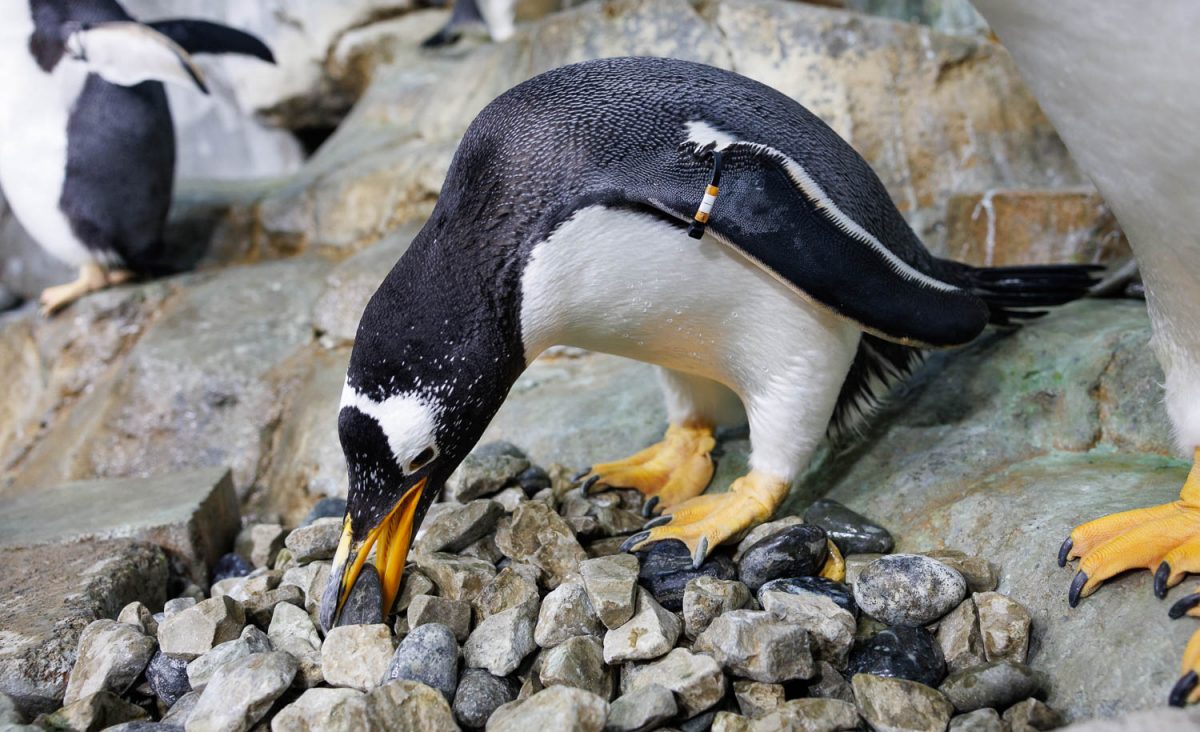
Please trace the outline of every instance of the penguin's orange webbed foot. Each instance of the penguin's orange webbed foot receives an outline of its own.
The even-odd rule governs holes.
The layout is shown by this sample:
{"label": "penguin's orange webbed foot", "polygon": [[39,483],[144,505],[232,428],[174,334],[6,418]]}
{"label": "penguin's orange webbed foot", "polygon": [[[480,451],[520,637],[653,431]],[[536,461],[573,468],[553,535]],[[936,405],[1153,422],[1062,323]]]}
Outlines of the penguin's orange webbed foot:
{"label": "penguin's orange webbed foot", "polygon": [[623,551],[636,551],[658,541],[677,540],[685,544],[692,556],[694,565],[698,567],[716,546],[742,534],[749,529],[769,519],[787,495],[790,485],[784,481],[753,471],[747,475],[737,479],[726,493],[699,496],[664,511],[663,515],[647,523],[647,530],[631,536],[622,546]]}
{"label": "penguin's orange webbed foot", "polygon": [[1143,568],[1155,573],[1154,587],[1157,597],[1165,597],[1167,590],[1182,581],[1189,572],[1200,572],[1200,465],[1194,464],[1178,500],[1167,504],[1117,513],[1084,524],[1076,528],[1062,546],[1059,553],[1060,566],[1073,559],[1080,558],[1078,571],[1072,582],[1068,598],[1071,606],[1076,606],[1080,599],[1091,594],[1106,580],[1124,571]]}
{"label": "penguin's orange webbed foot", "polygon": [[702,493],[711,480],[714,469],[711,454],[716,444],[712,425],[703,423],[689,424],[672,424],[667,430],[663,440],[625,459],[593,466],[577,477],[586,493],[601,487],[636,489],[649,499],[644,506],[647,516],[654,508],[665,509],[677,505]]}
{"label": "penguin's orange webbed foot", "polygon": [[81,266],[78,278],[72,282],[44,289],[39,298],[42,315],[48,317],[60,311],[87,294],[104,289],[111,285],[123,284],[133,279],[133,274],[126,270],[105,271],[99,264],[88,263]]}

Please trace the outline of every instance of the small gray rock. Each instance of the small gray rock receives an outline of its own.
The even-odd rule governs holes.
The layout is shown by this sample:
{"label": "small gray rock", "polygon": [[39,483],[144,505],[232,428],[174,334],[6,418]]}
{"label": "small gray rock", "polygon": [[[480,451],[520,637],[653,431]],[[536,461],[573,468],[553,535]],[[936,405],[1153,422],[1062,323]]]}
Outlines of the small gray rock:
{"label": "small gray rock", "polygon": [[1008,725],[1002,721],[1000,714],[994,709],[987,708],[954,717],[950,722],[948,732],[1009,732]]}
{"label": "small gray rock", "polygon": [[400,679],[407,679],[423,683],[441,692],[448,702],[453,702],[458,683],[458,664],[459,648],[453,632],[449,627],[435,623],[427,623],[412,629],[398,646],[384,677],[384,682]]}
{"label": "small gray rock", "polygon": [[325,681],[321,667],[321,639],[310,616],[301,608],[288,604],[283,604],[276,607],[268,630],[268,636],[274,649],[287,652],[297,659],[299,683],[305,687],[313,687]]}
{"label": "small gray rock", "polygon": [[69,705],[87,696],[106,690],[122,694],[137,680],[154,655],[157,648],[154,638],[144,635],[138,627],[111,620],[98,620],[89,624],[83,631],[80,637],[75,663],[71,670],[64,697],[64,705]]}
{"label": "small gray rock", "polygon": [[[1002,718],[1008,725],[1012,732],[1029,732],[1051,730],[1056,729],[1064,725],[1065,721],[1060,713],[1037,699],[1028,699],[1012,706],[1003,713]],[[1162,731],[1162,727],[1154,726],[1154,730]]]}
{"label": "small gray rock", "polygon": [[[164,605],[163,614],[166,618],[195,606],[198,602],[197,598],[189,597],[177,597],[166,601]],[[235,578],[238,585],[243,581],[242,578]],[[222,595],[215,595],[218,597]]]}
{"label": "small gray rock", "polygon": [[247,626],[239,638],[215,646],[208,652],[190,662],[187,668],[188,679],[192,689],[200,692],[220,667],[235,660],[257,653],[266,653],[273,650],[272,645],[267,635],[254,626]]}
{"label": "small gray rock", "polygon": [[803,698],[784,702],[755,721],[753,725],[753,730],[821,730],[825,732],[839,732],[861,729],[862,724],[857,710],[854,705],[838,699],[812,698]]}
{"label": "small gray rock", "polygon": [[953,705],[937,690],[916,682],[867,674],[857,674],[851,679],[859,712],[872,728],[878,730],[900,730],[915,732],[944,732],[954,711]]}
{"label": "small gray rock", "polygon": [[446,482],[443,493],[444,499],[465,502],[500,491],[506,486],[515,483],[520,475],[531,466],[528,459],[516,446],[503,442],[495,442],[479,446],[466,457]]}
{"label": "small gray rock", "polygon": [[484,668],[494,675],[505,676],[515,671],[525,657],[538,648],[533,636],[537,613],[537,604],[532,601],[486,617],[472,632],[463,648],[464,659],[467,666],[473,668]]}
{"label": "small gray rock", "polygon": [[693,640],[707,628],[712,621],[721,614],[745,607],[751,598],[751,594],[745,584],[737,580],[724,580],[708,576],[700,576],[689,581],[684,590],[682,611],[686,636]]}
{"label": "small gray rock", "polygon": [[983,664],[986,660],[977,610],[972,598],[967,598],[939,622],[936,638],[941,648],[948,668],[951,673]]}
{"label": "small gray rock", "polygon": [[217,669],[202,693],[186,724],[187,732],[244,732],[254,726],[267,712],[276,699],[289,688],[297,670],[296,661],[288,654],[281,651],[251,655],[234,661]]}
{"label": "small gray rock", "polygon": [[976,593],[989,592],[995,590],[999,582],[999,574],[996,567],[982,557],[970,555],[954,550],[939,550],[926,553],[926,556],[933,558],[960,572],[964,577],[967,583],[969,593]]}
{"label": "small gray rock", "polygon": [[528,564],[513,563],[499,572],[481,591],[474,603],[481,619],[529,602],[541,602],[536,579],[541,571]]}
{"label": "small gray rock", "polygon": [[368,564],[363,566],[361,572],[349,594],[337,621],[337,626],[360,625],[375,625],[383,623],[382,592],[381,580],[374,565]]}
{"label": "small gray rock", "polygon": [[117,617],[117,622],[124,623],[135,627],[144,634],[153,637],[157,637],[157,622],[148,608],[140,602],[135,601],[125,606]]}
{"label": "small gray rock", "polygon": [[539,678],[543,688],[559,684],[587,690],[607,700],[612,696],[613,687],[611,674],[604,663],[602,644],[598,638],[592,636],[576,635],[542,653],[540,660]]}
{"label": "small gray rock", "polygon": [[767,683],[749,680],[739,680],[734,682],[734,695],[742,715],[751,718],[758,718],[773,710],[786,700],[783,684]]}
{"label": "small gray rock", "polygon": [[638,565],[637,558],[629,554],[588,559],[580,563],[580,572],[589,602],[604,626],[609,629],[619,627],[631,618],[635,610],[637,593]]}
{"label": "small gray rock", "polygon": [[781,620],[805,629],[811,637],[813,653],[817,659],[826,661],[838,668],[845,668],[853,642],[857,625],[854,616],[828,596],[815,593],[796,594],[781,592],[768,591],[759,593],[764,610]]}
{"label": "small gray rock", "polygon": [[534,636],[536,643],[543,648],[553,647],[572,637],[584,635],[599,636],[605,632],[605,628],[591,605],[582,580],[575,578],[562,583],[542,600]]}
{"label": "small gray rock", "polygon": [[229,597],[208,599],[166,617],[159,625],[158,641],[163,653],[184,657],[190,660],[208,652],[213,646],[238,638],[245,624],[245,617],[241,604]]}
{"label": "small gray rock", "polygon": [[328,583],[331,562],[321,561],[285,570],[279,586],[294,585],[298,587],[304,592],[305,598],[304,608],[311,615],[315,617],[319,611],[322,595]]}
{"label": "small gray rock", "polygon": [[271,732],[352,732],[369,729],[371,725],[366,694],[357,690],[345,688],[310,688],[290,704],[282,709],[271,721]]}
{"label": "small gray rock", "polygon": [[854,597],[861,611],[888,625],[922,626],[937,620],[959,604],[967,594],[966,582],[960,573],[935,560],[916,554],[895,554],[881,557],[863,569],[854,585]]}
{"label": "small gray rock", "polygon": [[284,585],[274,589],[250,594],[242,603],[247,621],[263,629],[268,628],[272,619],[276,607],[281,604],[290,604],[303,609],[305,602],[305,597],[303,592],[300,588],[293,585]]}
{"label": "small gray rock", "polygon": [[199,700],[200,692],[192,691],[183,695],[173,704],[169,708],[166,714],[163,715],[161,723],[178,728],[185,726],[187,721]]}
{"label": "small gray rock", "polygon": [[1044,675],[1021,663],[1002,661],[959,671],[948,676],[938,688],[951,702],[961,714],[984,708],[1004,709],[1017,702],[1034,696],[1044,696],[1047,689],[1047,681]]}
{"label": "small gray rock", "polygon": [[516,562],[527,562],[541,569],[544,574],[546,587],[553,590],[570,576],[578,572],[580,563],[588,558],[586,553],[562,518],[550,507],[538,501],[533,501],[519,505],[512,515],[499,522],[496,537],[497,545],[504,555]]}
{"label": "small gray rock", "polygon": [[366,692],[377,686],[389,667],[395,650],[390,631],[386,625],[373,625],[360,625],[336,627],[329,631],[321,648],[321,659],[322,673],[326,682],[332,686],[352,687]]}
{"label": "small gray rock", "polygon": [[449,628],[458,642],[465,642],[470,633],[472,613],[471,605],[466,602],[426,595],[420,595],[413,598],[407,610],[408,628],[412,630],[429,623],[438,623]]}
{"label": "small gray rock", "polygon": [[495,566],[483,560],[444,553],[416,554],[412,558],[422,572],[432,580],[437,587],[440,595],[449,599],[473,602],[477,599],[485,586],[489,584],[496,575]]}
{"label": "small gray rock", "polygon": [[516,681],[507,678],[495,676],[482,669],[466,669],[459,681],[453,705],[453,712],[459,723],[466,727],[482,728],[497,708],[516,699],[519,685]]}
{"label": "small gray rock", "polygon": [[808,633],[798,626],[782,621],[767,611],[737,610],[718,616],[696,640],[693,647],[697,651],[708,653],[733,675],[767,683],[777,683],[791,680],[811,678],[815,670]]}
{"label": "small gray rock", "polygon": [[504,513],[503,507],[496,501],[485,499],[471,501],[457,510],[440,514],[433,523],[427,523],[421,539],[414,551],[426,554],[436,552],[460,552],[494,530],[497,521]]}
{"label": "small gray rock", "polygon": [[1023,663],[1026,659],[1028,652],[1032,619],[1028,611],[1020,604],[1004,595],[993,592],[976,593],[972,598],[978,611],[980,629],[983,641],[985,655],[988,661],[1008,660]]}
{"label": "small gray rock", "polygon": [[322,518],[342,518],[346,515],[347,499],[337,496],[326,496],[315,503],[298,525],[307,526]]}
{"label": "small gray rock", "polygon": [[602,732],[608,713],[608,702],[596,695],[581,689],[561,685],[550,687],[536,693],[524,700],[507,704],[496,711],[487,726],[488,732],[528,732],[532,730],[571,730],[575,732]]}
{"label": "small gray rock", "polygon": [[674,693],[682,715],[686,718],[691,718],[709,709],[724,697],[726,691],[725,678],[720,666],[712,657],[702,653],[694,653],[684,648],[675,648],[662,658],[646,664],[625,664],[621,674],[621,694],[627,695],[652,684],[661,685]]}
{"label": "small gray rock", "polygon": [[639,588],[636,612],[629,621],[605,633],[603,643],[605,662],[611,664],[634,660],[646,660],[660,657],[672,649],[682,630],[682,624],[675,614],[663,608],[648,591]]}
{"label": "small gray rock", "polygon": [[435,595],[437,586],[425,574],[414,568],[410,567],[404,573],[394,609],[398,614],[407,610],[413,598],[422,595]]}
{"label": "small gray rock", "polygon": [[287,534],[283,527],[276,523],[261,523],[251,525],[243,529],[238,535],[235,542],[235,552],[249,560],[254,567],[270,567],[279,551],[284,545],[284,541]]}
{"label": "small gray rock", "polygon": [[657,684],[650,684],[620,697],[611,703],[605,728],[606,732],[642,732],[656,728],[676,715],[678,710],[673,693],[664,687]]}
{"label": "small gray rock", "polygon": [[187,674],[187,667],[189,659],[183,657],[170,655],[159,651],[151,660],[146,669],[146,677],[155,695],[168,707],[172,706],[182,697],[190,692],[191,688]]}
{"label": "small gray rock", "polygon": [[438,691],[422,683],[404,679],[388,681],[367,694],[368,711],[371,721],[370,729],[387,730],[391,732],[458,732],[450,705]]}
{"label": "small gray rock", "polygon": [[856,703],[852,687],[840,671],[827,662],[822,661],[817,664],[817,674],[809,683],[807,689],[807,696],[822,698],[837,699],[852,704]]}
{"label": "small gray rock", "polygon": [[100,730],[132,721],[147,719],[149,715],[145,710],[122,699],[111,691],[101,691],[80,698],[49,715],[37,719],[37,727],[52,730],[66,729],[71,730]]}
{"label": "small gray rock", "polygon": [[298,528],[286,536],[285,545],[296,562],[302,565],[313,561],[332,559],[340,542],[344,522],[339,518],[322,518],[309,525]]}

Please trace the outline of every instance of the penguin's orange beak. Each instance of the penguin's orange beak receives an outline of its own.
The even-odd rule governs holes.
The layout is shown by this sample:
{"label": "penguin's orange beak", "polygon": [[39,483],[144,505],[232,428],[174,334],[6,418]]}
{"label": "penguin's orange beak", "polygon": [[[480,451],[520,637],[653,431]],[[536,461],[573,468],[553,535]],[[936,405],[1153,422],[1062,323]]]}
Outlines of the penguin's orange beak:
{"label": "penguin's orange beak", "polygon": [[350,515],[345,516],[342,535],[333,563],[329,580],[324,592],[321,605],[321,621],[327,631],[334,626],[351,592],[372,549],[375,548],[375,564],[381,580],[384,616],[389,612],[398,593],[408,552],[416,529],[416,513],[427,479],[423,477],[406,490],[391,512],[361,540],[355,540]]}

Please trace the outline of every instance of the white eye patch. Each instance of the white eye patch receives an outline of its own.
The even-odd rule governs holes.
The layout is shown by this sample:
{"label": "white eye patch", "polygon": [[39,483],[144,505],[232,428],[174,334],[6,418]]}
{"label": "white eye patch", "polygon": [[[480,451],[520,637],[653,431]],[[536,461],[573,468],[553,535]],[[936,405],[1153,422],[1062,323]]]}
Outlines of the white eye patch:
{"label": "white eye patch", "polygon": [[[389,447],[398,465],[407,471],[417,458],[422,458],[414,468],[418,468],[438,454],[435,438],[437,409],[413,393],[399,394],[377,402],[356,391],[347,383],[344,387],[341,399],[341,407],[352,407],[372,418],[378,423],[387,439]],[[432,458],[426,454],[432,448]]]}

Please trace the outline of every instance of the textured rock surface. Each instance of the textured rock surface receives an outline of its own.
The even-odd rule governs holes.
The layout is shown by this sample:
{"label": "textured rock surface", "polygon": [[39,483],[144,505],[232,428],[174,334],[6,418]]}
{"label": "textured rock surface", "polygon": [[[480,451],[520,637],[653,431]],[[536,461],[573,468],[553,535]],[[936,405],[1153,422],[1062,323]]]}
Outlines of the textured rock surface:
{"label": "textured rock surface", "polygon": [[612,696],[612,674],[605,665],[602,645],[599,639],[591,636],[574,636],[561,644],[544,652],[540,658],[539,678],[542,685],[547,687],[559,684],[586,690],[606,700]]}
{"label": "textured rock surface", "polygon": [[453,632],[445,625],[431,623],[414,628],[400,643],[385,673],[384,680],[406,679],[423,683],[441,692],[448,702],[453,701],[458,683],[458,664],[459,648]]}
{"label": "textured rock surface", "polygon": [[187,720],[186,729],[190,732],[239,732],[250,729],[268,710],[273,702],[289,687],[296,673],[296,661],[288,654],[280,651],[250,655],[221,667],[212,677]]}
{"label": "textured rock surface", "polygon": [[545,648],[555,646],[572,637],[584,635],[599,636],[605,632],[605,628],[592,606],[582,580],[574,579],[562,583],[543,598],[534,633],[534,638],[538,645]]}
{"label": "textured rock surface", "polygon": [[689,718],[712,707],[724,696],[726,689],[725,678],[718,663],[707,655],[677,648],[662,658],[643,665],[626,665],[621,675],[621,694],[626,695],[650,685],[662,685],[674,693],[681,712]]}
{"label": "textured rock surface", "polygon": [[63,702],[68,705],[84,697],[105,690],[120,694],[135,682],[151,659],[157,647],[155,640],[145,635],[135,627],[109,620],[97,620],[86,627],[81,635],[75,662],[68,681]]}
{"label": "textured rock surface", "polygon": [[484,668],[494,675],[504,676],[513,672],[527,655],[538,647],[533,636],[537,615],[537,603],[527,602],[490,616],[477,625],[462,648],[466,666],[473,668]]}
{"label": "textured rock surface", "polygon": [[854,583],[854,595],[857,604],[862,611],[886,624],[917,626],[928,624],[940,618],[961,602],[967,591],[966,581],[960,573],[937,561],[920,555],[904,554],[893,554],[878,559],[863,569]]}
{"label": "textured rock surface", "polygon": [[608,711],[608,702],[602,698],[584,690],[566,686],[552,686],[537,693],[523,701],[514,702],[498,710],[487,727],[492,732],[523,732],[530,730],[568,729],[583,732],[602,732]]}
{"label": "textured rock surface", "polygon": [[954,711],[953,705],[938,691],[922,684],[908,680],[880,677],[867,674],[856,674],[852,680],[860,714],[874,729],[901,730],[908,732],[935,732],[945,730]]}
{"label": "textured rock surface", "polygon": [[936,687],[946,675],[946,665],[941,648],[933,636],[922,627],[896,626],[879,631],[856,646],[849,660],[848,675],[863,673],[878,676],[905,679]]}
{"label": "textured rock surface", "polygon": [[457,729],[450,706],[439,692],[424,684],[409,680],[394,680],[381,685],[367,695],[368,710],[373,728],[396,730],[400,732],[450,732]]}
{"label": "textured rock surface", "polygon": [[368,728],[370,724],[365,694],[354,689],[340,688],[314,688],[306,691],[293,702],[282,709],[271,721],[271,729],[275,732],[290,732],[294,730],[301,732],[351,732]]}
{"label": "textured rock surface", "polygon": [[216,645],[236,639],[240,634],[245,624],[245,615],[239,602],[227,596],[211,598],[168,616],[160,623],[158,637],[160,646],[164,653],[190,658],[194,658],[207,652]]}
{"label": "textured rock surface", "polygon": [[708,653],[733,675],[758,681],[773,683],[809,678],[815,673],[809,634],[797,624],[780,619],[768,612],[745,610],[735,610],[719,616],[697,638],[693,646],[696,651]]}
{"label": "textured rock surface", "polygon": [[957,711],[964,713],[983,708],[1006,709],[1017,702],[1034,696],[1045,696],[1047,684],[1044,675],[1018,662],[1000,661],[956,672],[947,677],[938,688],[951,702]]}
{"label": "textured rock surface", "polygon": [[769,591],[760,592],[760,601],[764,610],[781,620],[805,630],[811,639],[813,653],[817,659],[827,661],[839,668],[845,667],[856,630],[855,616],[828,596],[811,592],[797,593],[771,591],[769,583],[763,587]]}
{"label": "textured rock surface", "polygon": [[682,629],[682,623],[674,614],[664,608],[646,590],[638,589],[637,611],[626,623],[605,633],[603,644],[605,662],[612,664],[630,660],[646,660],[660,657],[672,649]]}
{"label": "textured rock surface", "polygon": [[720,580],[705,575],[689,581],[684,590],[682,611],[686,633],[689,638],[694,639],[708,627],[714,619],[724,613],[744,607],[751,599],[750,591],[742,582],[735,580]]}
{"label": "textured rock surface", "polygon": [[635,611],[637,592],[638,565],[635,557],[625,554],[589,559],[580,563],[580,572],[589,603],[605,627],[612,629],[618,627],[630,619]]}
{"label": "textured rock surface", "polygon": [[380,682],[388,668],[393,656],[394,648],[390,631],[386,625],[356,625],[337,627],[329,631],[321,648],[321,666],[324,679],[329,685],[354,688],[364,691],[374,689]]}
{"label": "textured rock surface", "polygon": [[483,727],[488,719],[497,708],[514,700],[518,692],[518,684],[513,680],[503,677],[495,676],[482,669],[466,669],[460,679],[453,705],[453,712],[459,723],[467,727]]}
{"label": "textured rock surface", "polygon": [[636,732],[641,730],[652,729],[674,716],[678,710],[674,696],[670,690],[656,684],[650,684],[620,697],[610,704],[606,729],[615,732]]}

